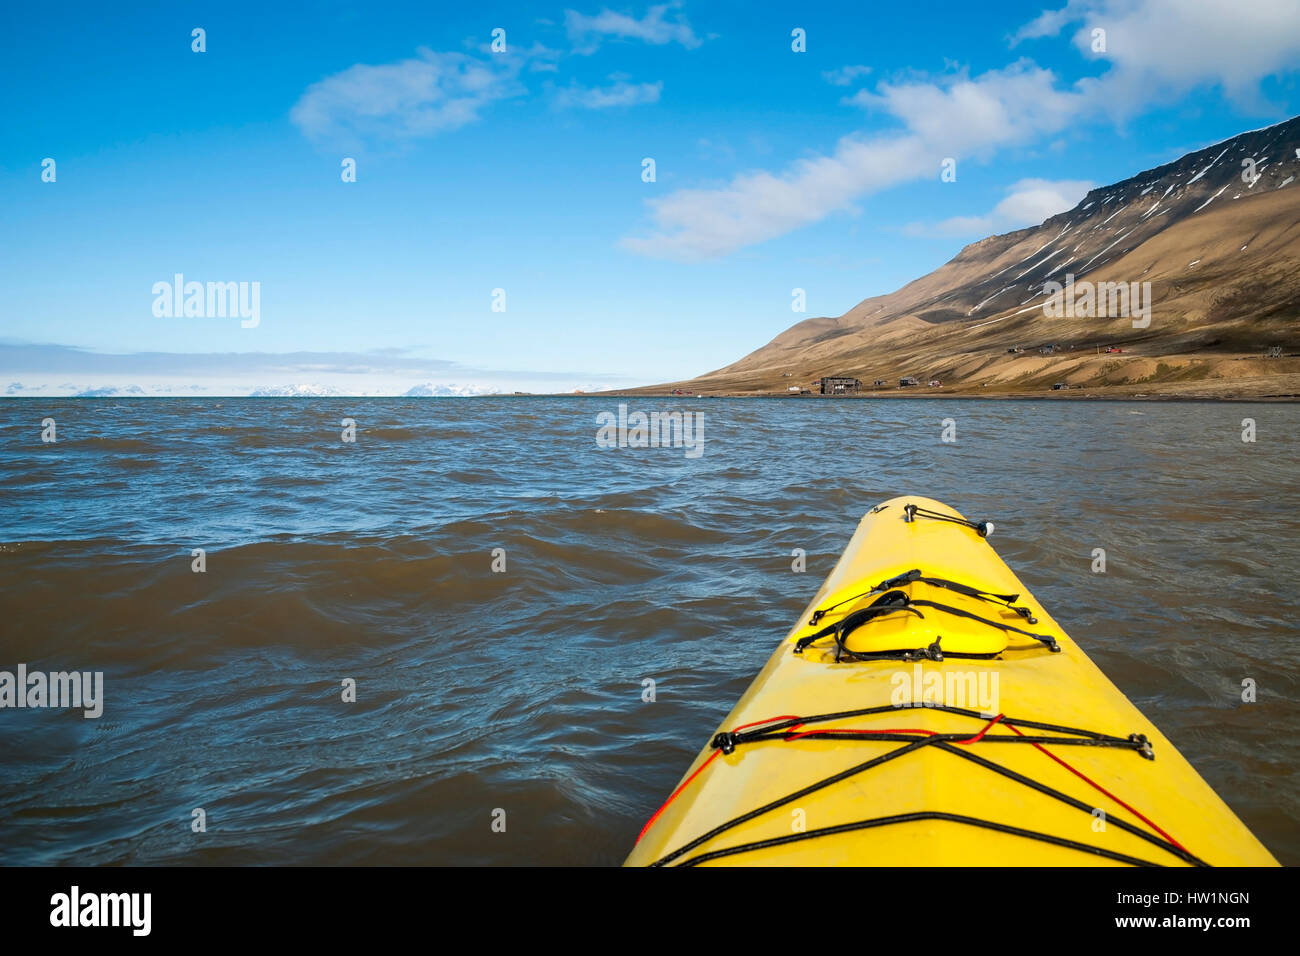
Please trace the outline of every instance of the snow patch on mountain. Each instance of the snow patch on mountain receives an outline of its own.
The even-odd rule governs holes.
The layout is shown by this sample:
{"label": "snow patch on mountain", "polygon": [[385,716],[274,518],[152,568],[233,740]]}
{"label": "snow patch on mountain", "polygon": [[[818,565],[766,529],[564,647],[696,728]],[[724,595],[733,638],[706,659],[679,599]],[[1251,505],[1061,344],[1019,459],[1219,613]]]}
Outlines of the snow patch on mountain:
{"label": "snow patch on mountain", "polygon": [[249,393],[249,397],[342,397],[344,393],[332,387],[318,384],[293,384],[289,385],[258,387]]}
{"label": "snow patch on mountain", "polygon": [[465,397],[478,395],[501,394],[499,389],[479,386],[433,383],[425,383],[414,386],[402,394],[406,397]]}
{"label": "snow patch on mountain", "polygon": [[72,397],[141,397],[147,394],[144,389],[137,385],[127,386],[104,386],[84,389],[75,393]]}

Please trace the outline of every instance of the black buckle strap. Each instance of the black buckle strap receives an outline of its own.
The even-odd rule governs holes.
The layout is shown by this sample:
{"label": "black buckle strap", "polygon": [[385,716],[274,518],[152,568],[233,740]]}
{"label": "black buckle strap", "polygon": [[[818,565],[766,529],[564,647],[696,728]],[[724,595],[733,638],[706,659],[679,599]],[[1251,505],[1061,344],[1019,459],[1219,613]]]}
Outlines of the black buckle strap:
{"label": "black buckle strap", "polygon": [[738,743],[742,742],[737,733],[733,732],[719,732],[713,739],[710,745],[712,749],[718,749],[722,751],[724,755],[728,755],[734,752]]}
{"label": "black buckle strap", "polygon": [[931,607],[959,617],[964,617],[1009,632],[1017,633],[1037,640],[1054,653],[1058,653],[1061,649],[1053,636],[1037,634],[1002,622],[991,620],[961,609],[922,599],[918,600],[909,600],[907,604]]}
{"label": "black buckle strap", "polygon": [[1133,733],[1129,735],[1128,739],[1134,743],[1139,754],[1146,759],[1154,761],[1155,758],[1152,744],[1146,735]]}
{"label": "black buckle strap", "polygon": [[918,569],[912,569],[902,574],[878,583],[866,591],[859,593],[828,606],[814,611],[808,622],[810,626],[816,625],[825,615],[836,608],[874,593],[888,591],[921,579],[923,573]]}
{"label": "black buckle strap", "polygon": [[902,587],[911,583],[920,582],[1000,605],[1016,613],[1032,625],[1039,622],[1028,606],[1017,606],[1013,603],[1021,596],[1017,593],[999,594],[959,582],[924,575],[920,569],[912,569],[904,573],[876,584],[870,589],[814,611],[809,619],[808,626],[814,626],[828,613],[845,604],[872,594]]}
{"label": "black buckle strap", "polygon": [[837,645],[842,648],[844,640],[848,634],[877,617],[897,611],[907,611],[924,619],[923,613],[908,606],[910,602],[905,594],[898,590],[888,590],[867,607],[850,613],[842,619],[812,634],[799,639],[795,645],[795,653],[800,653],[813,642],[823,637],[834,634]]}
{"label": "black buckle strap", "polygon": [[916,607],[928,607],[979,622],[1006,632],[1013,632],[1035,639],[1054,653],[1060,652],[1061,648],[1054,637],[1030,632],[1006,623],[985,618],[959,608],[923,599],[912,599],[900,590],[889,590],[867,607],[851,613],[839,621],[795,642],[794,653],[799,654],[815,641],[832,634],[836,644],[836,663],[845,653],[857,660],[884,659],[914,660],[920,658],[899,655],[920,654],[935,660],[943,660],[937,641],[928,648],[874,652],[853,652],[846,645],[849,635],[872,620],[889,613],[905,611],[925,617]]}
{"label": "black buckle strap", "polygon": [[909,503],[904,506],[904,521],[910,523],[914,521],[916,517],[922,517],[955,523],[975,530],[981,538],[985,538],[994,531],[994,523],[986,521],[977,522],[940,513]]}
{"label": "black buckle strap", "polygon": [[841,652],[854,661],[898,660],[904,662],[911,662],[926,659],[936,662],[940,662],[945,658],[940,645],[941,638],[937,638],[934,642],[926,647],[907,650],[900,650],[871,652],[853,651],[845,647],[837,648],[836,663],[841,661]]}

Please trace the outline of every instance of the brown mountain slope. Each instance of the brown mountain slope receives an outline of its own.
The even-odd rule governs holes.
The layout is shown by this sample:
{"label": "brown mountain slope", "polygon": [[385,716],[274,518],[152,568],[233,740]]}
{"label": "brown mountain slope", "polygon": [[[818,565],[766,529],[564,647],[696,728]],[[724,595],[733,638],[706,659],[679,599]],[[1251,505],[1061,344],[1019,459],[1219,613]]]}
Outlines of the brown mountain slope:
{"label": "brown mountain slope", "polygon": [[[1300,314],[1300,121],[1299,117],[1269,128],[1246,133],[1089,194],[1075,208],[1034,227],[972,243],[942,267],[891,294],[867,299],[840,317],[806,319],[733,364],[693,380],[648,390],[683,389],[700,393],[785,394],[792,384],[808,388],[822,375],[845,374],[870,382],[884,378],[894,392],[901,376],[942,380],[942,393],[1041,393],[1057,383],[1089,387],[1089,394],[1161,394],[1213,397],[1300,397],[1300,354]],[[1150,283],[1150,324],[1136,329],[1130,315],[1045,314],[1044,305],[1069,274],[1076,283]],[[1254,160],[1255,180],[1243,179],[1245,159]],[[1282,358],[1264,358],[1267,349],[1282,346]],[[1038,350],[1048,343],[1058,347],[1049,355]],[[1121,347],[1124,353],[1105,353],[1106,346]]]}

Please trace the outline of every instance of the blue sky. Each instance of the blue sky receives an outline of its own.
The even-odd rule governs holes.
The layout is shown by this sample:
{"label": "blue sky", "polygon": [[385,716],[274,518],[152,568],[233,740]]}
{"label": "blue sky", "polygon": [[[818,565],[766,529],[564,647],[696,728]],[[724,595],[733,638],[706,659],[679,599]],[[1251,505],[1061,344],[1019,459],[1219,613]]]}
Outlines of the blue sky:
{"label": "blue sky", "polygon": [[[969,241],[1033,223],[1073,205],[1088,186],[1109,183],[1236,133],[1300,114],[1300,8],[1291,0],[1262,0],[1234,8],[1205,0],[1077,0],[1065,8],[1034,3],[830,4],[705,3],[608,5],[571,4],[162,4],[11,7],[3,30],[5,123],[0,132],[0,254],[5,264],[0,376],[35,391],[131,383],[215,393],[317,381],[346,391],[399,393],[422,382],[476,389],[562,390],[683,378],[727,364],[806,316],[839,315],[867,296],[889,292],[945,262]],[[155,315],[153,285],[179,273],[189,281],[259,282],[260,320]],[[356,159],[357,182],[340,181],[343,158]],[[807,313],[791,311],[793,288],[806,289]],[[945,157],[957,159],[956,182],[940,182]],[[193,28],[206,30],[206,52],[191,51]],[[1106,29],[1106,52],[1090,49],[1095,28]],[[793,29],[806,31],[806,52],[792,51]],[[656,182],[642,181],[644,158],[655,159]],[[505,53],[490,50],[495,28],[505,30]],[[42,182],[44,158],[55,159],[56,181]],[[505,312],[492,311],[493,289],[505,289]]]}

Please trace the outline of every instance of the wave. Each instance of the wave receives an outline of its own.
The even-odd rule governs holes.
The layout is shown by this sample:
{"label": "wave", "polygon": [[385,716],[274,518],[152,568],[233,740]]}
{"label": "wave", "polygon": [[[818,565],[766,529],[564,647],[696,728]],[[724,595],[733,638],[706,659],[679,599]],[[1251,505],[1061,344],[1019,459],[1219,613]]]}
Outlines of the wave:
{"label": "wave", "polygon": [[[0,667],[104,670],[107,705],[99,721],[68,712],[6,711],[0,742],[0,821],[7,863],[157,864],[614,863],[758,670],[831,567],[866,509],[893,494],[928,494],[998,526],[992,543],[1070,632],[1283,854],[1299,854],[1300,796],[1276,784],[1300,754],[1286,730],[1300,720],[1299,667],[1288,654],[1300,601],[1290,581],[1300,550],[1288,522],[1300,436],[1300,409],[1272,406],[1268,443],[1248,451],[1222,438],[1221,406],[1151,406],[1140,420],[1121,408],[1089,408],[1086,422],[1062,404],[864,403],[701,402],[708,445],[698,461],[674,451],[594,448],[594,402],[357,402],[358,443],[342,445],[334,405],[272,401],[81,404],[54,447],[33,442],[27,412],[0,405],[0,603]],[[1259,693],[1268,721],[1234,704],[1244,661],[1269,662]],[[199,847],[174,822],[198,805],[220,822]],[[490,812],[507,809],[509,841],[490,831]],[[940,442],[940,418],[957,418],[958,443]],[[1107,574],[1091,573],[1092,548],[1108,549]],[[807,550],[807,574],[792,571],[792,548]],[[656,680],[657,701],[641,700],[645,678]],[[192,548],[205,548],[205,571],[194,573]],[[355,680],[356,701],[343,701],[343,681]]]}

